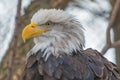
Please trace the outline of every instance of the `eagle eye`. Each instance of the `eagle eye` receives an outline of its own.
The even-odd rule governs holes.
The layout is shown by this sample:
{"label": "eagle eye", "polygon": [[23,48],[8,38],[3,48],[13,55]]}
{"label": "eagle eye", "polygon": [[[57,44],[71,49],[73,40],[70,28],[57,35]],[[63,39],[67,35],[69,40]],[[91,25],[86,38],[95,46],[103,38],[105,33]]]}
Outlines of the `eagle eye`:
{"label": "eagle eye", "polygon": [[47,22],[46,25],[50,25],[51,23],[52,22]]}

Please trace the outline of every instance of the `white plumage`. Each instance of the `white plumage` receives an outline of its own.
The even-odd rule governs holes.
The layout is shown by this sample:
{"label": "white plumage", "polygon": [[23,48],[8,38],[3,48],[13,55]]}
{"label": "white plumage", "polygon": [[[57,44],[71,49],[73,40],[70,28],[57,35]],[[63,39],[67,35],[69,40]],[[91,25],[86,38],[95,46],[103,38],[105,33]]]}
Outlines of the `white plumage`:
{"label": "white plumage", "polygon": [[34,14],[31,20],[31,22],[32,22],[36,23],[38,27],[44,26],[45,24],[49,22],[51,24],[47,26],[48,32],[44,33],[40,36],[35,37],[34,40],[35,45],[30,51],[28,54],[28,56],[29,56],[35,53],[40,50],[43,51],[43,58],[44,56],[46,61],[47,59],[48,58],[50,54],[52,54],[57,57],[61,54],[65,54],[64,53],[68,55],[72,55],[73,52],[79,51],[83,50],[84,42],[85,44],[83,29],[79,21],[76,20],[78,19],[75,19],[73,15],[67,13],[62,10],[50,9],[48,10],[44,9],[40,9],[39,11]]}

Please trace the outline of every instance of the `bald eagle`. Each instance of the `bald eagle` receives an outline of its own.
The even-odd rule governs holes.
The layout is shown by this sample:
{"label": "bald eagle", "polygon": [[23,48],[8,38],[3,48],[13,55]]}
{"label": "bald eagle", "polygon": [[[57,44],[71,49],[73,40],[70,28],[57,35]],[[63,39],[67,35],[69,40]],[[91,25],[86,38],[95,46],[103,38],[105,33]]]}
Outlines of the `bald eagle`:
{"label": "bald eagle", "polygon": [[83,33],[84,28],[82,27],[80,22],[72,15],[62,10],[50,9],[40,9],[39,11],[34,14],[31,20],[31,23],[24,28],[22,33],[22,37],[24,41],[30,38],[34,38],[34,40],[35,46],[28,52],[27,57],[27,61],[25,65],[25,67],[22,74],[22,80],[116,80],[120,79],[120,75],[116,65],[109,61],[104,57],[96,50],[91,49],[91,48],[84,50],[85,39],[84,38],[84,31]]}

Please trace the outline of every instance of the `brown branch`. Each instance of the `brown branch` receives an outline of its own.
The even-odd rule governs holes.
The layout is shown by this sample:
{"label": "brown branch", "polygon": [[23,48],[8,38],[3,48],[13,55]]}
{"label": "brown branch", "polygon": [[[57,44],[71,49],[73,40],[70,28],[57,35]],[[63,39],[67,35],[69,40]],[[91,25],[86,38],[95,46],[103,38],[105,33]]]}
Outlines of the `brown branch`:
{"label": "brown branch", "polygon": [[18,32],[18,28],[19,24],[20,24],[19,19],[21,15],[20,13],[21,9],[21,1],[23,0],[18,0],[17,11],[15,21],[15,29],[12,41],[12,46],[11,44],[12,49],[11,47],[12,50],[10,51],[11,53],[11,58],[9,66],[8,79],[8,80],[12,80],[12,78],[14,70],[14,66],[15,60],[14,62],[15,58],[16,54],[15,56],[17,49],[17,45],[18,35],[17,37]]}
{"label": "brown branch", "polygon": [[63,9],[65,8],[70,0],[51,0],[51,3],[50,1],[52,8]]}
{"label": "brown branch", "polygon": [[110,35],[111,37],[110,32],[111,28],[113,27],[118,13],[120,6],[120,0],[117,0],[111,15],[110,23],[109,24],[106,31],[106,44],[102,50],[102,54],[105,54],[108,49],[112,47],[114,47],[113,44],[112,42],[111,44],[111,39]]}
{"label": "brown branch", "polygon": [[120,48],[120,40],[115,42],[112,44],[113,49],[114,48]]}

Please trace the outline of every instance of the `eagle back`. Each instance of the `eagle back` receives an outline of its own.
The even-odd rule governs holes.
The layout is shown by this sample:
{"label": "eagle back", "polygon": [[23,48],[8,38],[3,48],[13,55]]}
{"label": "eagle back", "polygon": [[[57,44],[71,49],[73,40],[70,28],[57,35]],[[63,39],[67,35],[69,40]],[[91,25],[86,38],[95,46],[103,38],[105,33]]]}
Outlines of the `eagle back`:
{"label": "eagle back", "polygon": [[97,51],[92,49],[88,49],[81,52],[77,52],[81,54],[72,53],[75,55],[69,56],[71,55],[62,54],[58,57],[56,58],[55,56],[51,55],[50,56],[46,62],[42,56],[43,52],[42,54],[41,51],[37,52],[37,54],[35,54],[31,55],[28,59],[24,70],[23,73],[22,79],[25,80],[116,80],[120,79],[120,75],[117,69],[117,66],[111,62],[110,62],[105,58]]}

